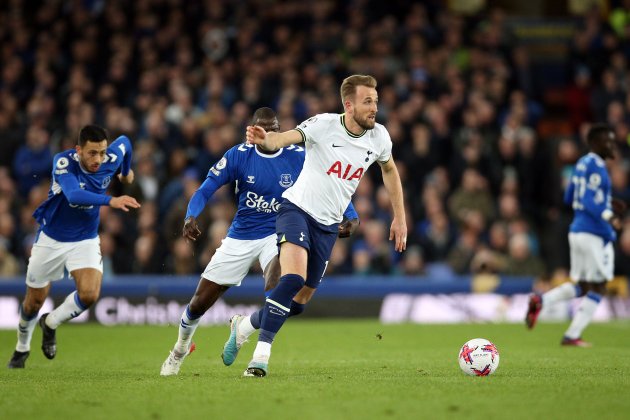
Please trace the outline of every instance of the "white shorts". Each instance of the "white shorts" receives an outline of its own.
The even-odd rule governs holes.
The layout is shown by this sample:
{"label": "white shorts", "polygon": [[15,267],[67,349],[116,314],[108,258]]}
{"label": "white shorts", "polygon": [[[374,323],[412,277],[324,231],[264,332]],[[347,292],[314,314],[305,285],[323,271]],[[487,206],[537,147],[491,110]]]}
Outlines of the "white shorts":
{"label": "white shorts", "polygon": [[64,276],[64,268],[70,273],[76,269],[93,268],[103,273],[103,265],[99,237],[75,242],[62,242],[54,240],[41,231],[31,250],[26,277],[26,284],[33,288],[42,288],[46,286],[52,281],[61,280]]}
{"label": "white shorts", "polygon": [[571,264],[570,277],[575,282],[579,281],[598,282],[608,281],[613,278],[614,260],[614,252],[612,242],[605,243],[604,239],[596,235],[584,232],[577,233],[569,233],[570,257]]}
{"label": "white shorts", "polygon": [[227,237],[222,240],[222,244],[217,250],[201,276],[206,279],[221,285],[234,286],[239,286],[246,275],[257,258],[263,271],[263,273],[269,263],[277,254],[277,235],[274,234],[264,238],[255,240],[240,240]]}

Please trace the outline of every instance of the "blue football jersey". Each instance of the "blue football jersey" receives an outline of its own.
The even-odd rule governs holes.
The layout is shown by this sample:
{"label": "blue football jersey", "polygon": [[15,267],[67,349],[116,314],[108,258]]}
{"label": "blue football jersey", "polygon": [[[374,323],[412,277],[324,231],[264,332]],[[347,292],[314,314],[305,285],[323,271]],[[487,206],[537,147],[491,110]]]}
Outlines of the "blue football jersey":
{"label": "blue football jersey", "polygon": [[129,173],[132,157],[132,146],[127,136],[121,136],[108,146],[104,161],[96,173],[92,173],[82,168],[75,150],[70,149],[57,154],[53,159],[52,180],[47,200],[42,203],[35,211],[33,216],[40,225],[40,229],[53,239],[64,242],[74,242],[94,238],[98,235],[99,218],[99,206],[108,205],[111,197],[105,194],[111,180],[119,171],[125,176]]}
{"label": "blue football jersey", "polygon": [[[204,182],[190,200],[186,217],[191,216],[197,217],[216,190],[227,183],[235,182],[235,191],[238,204],[238,209],[226,236],[236,239],[243,240],[261,239],[275,233],[275,221],[284,191],[293,185],[303,167],[305,156],[304,147],[293,145],[279,150],[272,154],[261,153],[255,146],[242,143],[229,149],[219,161],[211,167]],[[357,218],[351,203],[346,214],[349,218]]]}
{"label": "blue football jersey", "polygon": [[572,205],[574,212],[574,218],[570,228],[570,232],[585,232],[597,235],[608,241],[616,240],[616,234],[609,222],[603,218],[604,211],[611,212],[611,183],[604,160],[595,153],[589,153],[578,160],[564,197],[565,203]]}

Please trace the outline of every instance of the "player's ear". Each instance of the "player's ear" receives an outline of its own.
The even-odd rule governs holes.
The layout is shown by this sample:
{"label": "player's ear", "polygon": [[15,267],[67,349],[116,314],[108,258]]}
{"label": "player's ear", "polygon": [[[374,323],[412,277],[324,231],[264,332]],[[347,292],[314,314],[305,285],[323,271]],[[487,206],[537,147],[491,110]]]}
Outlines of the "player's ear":
{"label": "player's ear", "polygon": [[77,154],[80,154],[81,150],[81,146],[80,145],[76,145],[75,148],[75,152],[76,150]]}

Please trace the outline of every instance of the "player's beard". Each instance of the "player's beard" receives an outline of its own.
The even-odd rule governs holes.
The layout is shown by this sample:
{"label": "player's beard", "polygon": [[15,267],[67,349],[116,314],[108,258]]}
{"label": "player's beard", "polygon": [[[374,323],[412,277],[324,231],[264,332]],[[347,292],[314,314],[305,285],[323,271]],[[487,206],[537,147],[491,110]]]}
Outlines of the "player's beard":
{"label": "player's beard", "polygon": [[356,123],[363,129],[366,130],[370,130],[374,128],[375,124],[375,120],[368,119],[366,114],[365,118],[359,119],[358,119],[356,115],[354,115],[353,118]]}

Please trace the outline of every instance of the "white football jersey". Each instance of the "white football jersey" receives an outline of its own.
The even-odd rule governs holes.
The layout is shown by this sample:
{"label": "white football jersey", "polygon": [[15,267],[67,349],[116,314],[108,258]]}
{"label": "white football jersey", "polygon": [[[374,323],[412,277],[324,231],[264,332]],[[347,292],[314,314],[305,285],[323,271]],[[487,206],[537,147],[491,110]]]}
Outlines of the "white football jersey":
{"label": "white football jersey", "polygon": [[377,161],[385,164],[391,157],[392,143],[389,134],[384,126],[377,123],[373,129],[364,131],[361,135],[355,135],[346,129],[344,114],[320,114],[306,120],[295,128],[301,133],[306,146],[306,156],[303,168],[294,185],[283,192],[283,197],[302,209],[320,223],[327,225],[341,222],[345,211],[361,179],[371,164]]}

